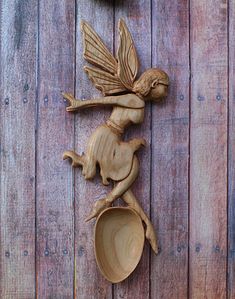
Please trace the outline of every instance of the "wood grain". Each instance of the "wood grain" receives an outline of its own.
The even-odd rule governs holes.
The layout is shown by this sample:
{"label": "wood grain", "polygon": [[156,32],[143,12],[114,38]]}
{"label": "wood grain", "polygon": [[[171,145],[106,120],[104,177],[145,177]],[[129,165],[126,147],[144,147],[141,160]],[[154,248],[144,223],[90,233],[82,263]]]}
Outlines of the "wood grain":
{"label": "wood grain", "polygon": [[[92,181],[85,181],[81,174],[81,169],[75,169],[75,257],[76,261],[75,294],[75,298],[84,299],[91,298],[100,299],[112,297],[112,285],[102,277],[96,264],[95,259],[93,240],[94,222],[85,223],[85,219],[89,214],[92,205],[97,200],[105,197],[109,189],[103,186],[102,182],[98,176]],[[88,0],[90,1],[81,1],[77,2],[76,37],[76,98],[93,98],[101,95],[89,80],[86,73],[82,70],[85,63],[83,56],[83,49],[82,34],[80,28],[81,20],[85,20],[93,27],[104,42],[108,49],[112,50],[113,44],[113,9],[112,2],[98,1]],[[85,149],[88,138],[97,126],[103,123],[108,117],[109,113],[109,109],[105,108],[95,109],[96,110],[89,109],[77,114],[75,122],[75,151],[81,154]]]}
{"label": "wood grain", "polygon": [[151,206],[151,212],[152,220],[158,232],[159,240],[161,251],[158,256],[151,255],[151,298],[187,298],[188,246],[188,182],[189,124],[189,17],[188,12],[189,6],[189,2],[184,0],[173,1],[167,1],[157,0],[153,1],[152,14],[152,38],[153,42],[152,47],[152,54],[153,66],[158,66],[164,69],[169,74],[170,80],[170,90],[167,101],[158,106],[153,105],[152,120],[152,150],[151,173],[152,177],[151,190],[152,197]]}
{"label": "wood grain", "polygon": [[[1,86],[0,115],[0,214],[1,218],[0,297],[5,299],[54,298],[99,298],[162,298],[235,298],[235,255],[234,154],[235,150],[234,127],[234,57],[235,7],[233,1],[191,0],[189,9],[189,0],[165,1],[161,0],[115,1],[76,1],[77,11],[75,15],[75,0],[55,1],[1,0],[0,5],[0,82]],[[141,134],[150,145],[137,154],[141,162],[140,176],[133,189],[145,211],[151,214],[154,227],[158,234],[161,251],[160,256],[150,255],[147,242],[140,264],[130,278],[114,287],[102,277],[95,262],[93,239],[93,223],[83,223],[93,203],[107,194],[108,190],[97,176],[94,182],[84,182],[79,169],[75,169],[75,179],[69,163],[62,160],[62,153],[70,148],[82,153],[92,131],[109,117],[109,108],[83,111],[75,116],[66,112],[61,91],[76,92],[77,98],[92,98],[99,95],[83,71],[84,61],[82,57],[83,48],[80,30],[81,19],[88,21],[97,31],[111,50],[117,41],[117,22],[120,17],[124,18],[133,36],[141,64],[141,71],[152,65],[161,67],[168,72],[171,80],[170,91],[167,101],[146,110],[144,124],[128,131],[127,138]],[[189,53],[192,71],[191,102],[189,105]],[[190,168],[188,181],[189,137],[190,141]],[[189,130],[189,109],[191,105],[191,125]],[[188,261],[188,236],[190,240],[190,255]],[[38,85],[38,105],[35,104]],[[37,254],[35,267],[35,240]],[[190,204],[187,196],[190,187]],[[229,205],[227,209],[227,184]],[[35,212],[37,228],[35,236]],[[187,223],[190,216],[190,231]],[[226,269],[228,271],[226,291]],[[229,95],[227,92],[229,74]],[[228,229],[228,249],[226,243]],[[191,19],[189,33],[189,15]],[[191,46],[189,50],[189,35]]]}
{"label": "wood grain", "polygon": [[142,220],[137,212],[128,207],[110,207],[106,209],[98,216],[95,227],[95,236],[94,236],[96,260],[99,268],[104,277],[111,282],[116,283],[120,282],[127,278],[135,269],[139,262],[142,255],[145,237],[144,226],[143,228]]}
{"label": "wood grain", "polygon": [[228,139],[228,268],[227,295],[229,299],[235,298],[235,200],[234,202],[235,194],[235,101],[234,103],[235,95],[235,87],[234,83],[235,75],[235,21],[234,17],[235,15],[235,5],[234,1],[229,1],[229,38],[228,42],[229,48],[229,55],[228,59],[229,65],[229,116]]}
{"label": "wood grain", "polygon": [[73,298],[74,252],[74,237],[73,182],[71,169],[62,159],[63,152],[69,146],[73,146],[74,127],[73,122],[73,116],[65,112],[65,106],[61,91],[74,89],[75,45],[75,1],[47,1],[41,0],[40,4],[39,17],[39,67],[38,82],[39,86],[38,103],[38,123],[37,154],[37,273],[37,294],[39,298]]}
{"label": "wood grain", "polygon": [[191,119],[190,152],[190,270],[189,274],[190,298],[226,298],[226,267],[227,245],[227,131],[227,17],[227,3],[223,1],[196,1],[192,0],[190,8],[191,18],[191,63],[192,69],[191,96]]}
{"label": "wood grain", "polygon": [[1,181],[0,194],[1,204],[0,209],[1,229],[0,234],[1,238],[0,277],[0,298],[7,298],[26,299],[35,297],[35,101],[36,79],[35,75],[36,65],[36,33],[37,11],[37,1],[1,1],[0,23],[1,31],[0,55],[1,89],[0,114],[0,177]]}
{"label": "wood grain", "polygon": [[[131,33],[136,47],[140,63],[139,75],[145,70],[151,67],[151,1],[131,1],[115,1],[115,28],[117,28],[118,18],[124,18]],[[151,118],[150,105],[147,103],[145,110],[145,119],[141,126],[130,127],[125,135],[127,139],[138,136],[145,138],[147,142],[147,146],[138,153],[138,157],[141,162],[140,164],[139,177],[132,187],[134,193],[147,215],[149,215],[150,203],[150,168],[151,146],[150,132]],[[133,274],[125,281],[113,286],[113,298],[122,298],[129,299],[133,298],[146,299],[149,297],[149,254],[150,250],[148,242],[145,242],[145,245],[142,257],[140,262]],[[118,44],[118,33],[117,30],[114,32],[116,49]]]}

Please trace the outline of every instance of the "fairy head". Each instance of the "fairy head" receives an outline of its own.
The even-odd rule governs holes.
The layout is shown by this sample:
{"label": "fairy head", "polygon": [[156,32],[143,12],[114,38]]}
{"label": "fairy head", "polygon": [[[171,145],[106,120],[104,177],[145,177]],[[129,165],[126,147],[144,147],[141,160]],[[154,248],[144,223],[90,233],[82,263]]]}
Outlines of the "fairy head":
{"label": "fairy head", "polygon": [[163,70],[155,68],[153,68],[144,72],[140,77],[134,84],[133,92],[135,92],[138,96],[138,94],[144,98],[148,100],[158,100],[163,97],[167,96],[167,91],[169,83],[169,78],[168,76]]}
{"label": "fairy head", "polygon": [[139,66],[137,54],[132,37],[123,19],[120,19],[118,25],[120,40],[116,58],[111,54],[95,31],[91,28],[89,24],[83,21],[81,25],[84,43],[84,58],[96,67],[85,66],[84,68],[90,78],[95,85],[97,89],[101,90],[104,96],[114,95],[122,93],[129,93],[130,91],[135,93],[145,100],[158,100],[161,98],[166,96],[169,83],[168,75],[160,69],[154,68],[145,71],[137,81],[135,81],[139,70]]}

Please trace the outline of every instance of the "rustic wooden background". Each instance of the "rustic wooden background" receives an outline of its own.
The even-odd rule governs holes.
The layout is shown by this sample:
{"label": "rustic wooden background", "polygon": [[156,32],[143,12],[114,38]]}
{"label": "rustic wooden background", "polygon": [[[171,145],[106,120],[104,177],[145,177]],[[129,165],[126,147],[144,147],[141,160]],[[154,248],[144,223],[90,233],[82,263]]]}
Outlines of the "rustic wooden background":
{"label": "rustic wooden background", "polygon": [[[0,299],[24,299],[39,298],[43,299],[94,298],[182,299],[187,298],[202,299],[235,298],[235,70],[235,2],[231,0],[128,0],[124,1],[86,0],[1,0],[1,26],[0,69],[1,75],[0,130],[1,204]],[[141,172],[134,189],[142,205],[151,218],[158,233],[162,253],[155,257],[146,243],[141,262],[133,275],[123,283],[112,285],[103,278],[96,267],[93,250],[93,223],[84,224],[84,219],[94,201],[104,196],[107,191],[97,176],[94,182],[85,182],[79,169],[72,171],[69,163],[61,160],[63,151],[74,148],[81,153],[91,132],[109,116],[110,109],[92,109],[75,116],[66,112],[61,90],[75,93],[77,98],[87,98],[99,95],[83,71],[82,46],[80,28],[81,19],[88,20],[110,48],[115,51],[118,39],[117,22],[120,17],[124,18],[134,38],[141,63],[141,71],[155,65],[167,71],[171,79],[170,93],[165,103],[148,105],[143,126],[129,129],[127,136],[141,136],[147,139],[149,146],[140,152]]]}

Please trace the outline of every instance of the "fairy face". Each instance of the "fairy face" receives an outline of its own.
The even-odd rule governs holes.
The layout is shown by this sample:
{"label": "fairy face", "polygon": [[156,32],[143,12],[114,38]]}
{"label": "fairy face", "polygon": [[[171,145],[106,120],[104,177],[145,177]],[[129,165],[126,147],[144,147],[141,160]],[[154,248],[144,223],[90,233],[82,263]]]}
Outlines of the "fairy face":
{"label": "fairy face", "polygon": [[157,101],[167,96],[168,86],[167,84],[162,83],[157,80],[155,84],[155,82],[153,82],[152,87],[149,93],[148,97],[152,100]]}
{"label": "fairy face", "polygon": [[144,72],[139,79],[135,82],[133,90],[136,94],[142,96],[142,98],[146,100],[146,101],[151,100],[157,101],[164,97],[166,97],[169,83],[169,78],[168,76],[163,70],[155,68],[153,68]]}

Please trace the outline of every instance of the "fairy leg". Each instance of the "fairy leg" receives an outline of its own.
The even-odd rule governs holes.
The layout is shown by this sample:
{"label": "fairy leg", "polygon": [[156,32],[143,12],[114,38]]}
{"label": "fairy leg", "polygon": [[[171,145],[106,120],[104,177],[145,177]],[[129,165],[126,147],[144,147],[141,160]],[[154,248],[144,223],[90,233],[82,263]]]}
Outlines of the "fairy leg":
{"label": "fairy leg", "polygon": [[146,225],[146,234],[145,232],[146,237],[150,243],[153,250],[157,255],[158,251],[157,240],[156,235],[153,226],[151,222],[143,210],[135,196],[131,190],[129,188],[122,196],[122,198],[129,206],[130,207],[137,212]]}
{"label": "fairy leg", "polygon": [[123,180],[117,183],[113,190],[108,194],[106,198],[98,200],[93,206],[92,212],[90,214],[87,218],[86,221],[88,221],[93,218],[98,216],[102,210],[103,210],[111,205],[113,201],[120,197],[128,190],[135,180],[138,174],[139,167],[139,163],[137,158],[135,155],[133,158],[133,165],[130,174]]}
{"label": "fairy leg", "polygon": [[85,220],[88,221],[93,218],[98,216],[103,210],[111,205],[113,201],[120,197],[122,197],[125,202],[134,210],[140,215],[141,219],[145,222],[146,226],[146,237],[149,241],[153,250],[157,255],[158,249],[156,236],[152,224],[147,216],[141,207],[136,198],[130,189],[131,186],[136,179],[138,174],[139,168],[139,164],[138,160],[135,155],[133,158],[133,165],[130,173],[128,177],[121,181],[117,183],[113,190],[109,193],[105,199],[98,200],[94,205],[92,211],[91,215]]}
{"label": "fairy leg", "polygon": [[64,160],[69,158],[70,160],[71,158],[72,164],[70,164],[74,167],[77,167],[82,166],[82,174],[84,175],[85,179],[91,179],[95,176],[96,170],[96,160],[90,155],[79,155],[73,151],[66,151],[65,153],[64,151],[63,158]]}
{"label": "fairy leg", "polygon": [[65,151],[63,154],[63,160],[70,158],[72,162],[71,166],[72,165],[73,167],[84,166],[84,156],[81,156],[76,153],[73,151]]}
{"label": "fairy leg", "polygon": [[138,175],[139,171],[139,163],[137,158],[134,154],[132,167],[130,173],[124,180],[117,182],[116,186],[113,189],[107,196],[106,198],[107,202],[111,202],[111,203],[115,200],[120,197],[129,189],[136,179]]}

